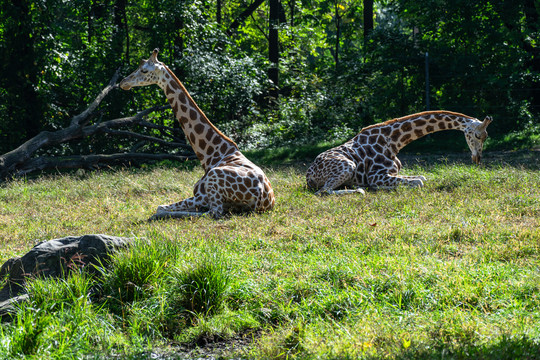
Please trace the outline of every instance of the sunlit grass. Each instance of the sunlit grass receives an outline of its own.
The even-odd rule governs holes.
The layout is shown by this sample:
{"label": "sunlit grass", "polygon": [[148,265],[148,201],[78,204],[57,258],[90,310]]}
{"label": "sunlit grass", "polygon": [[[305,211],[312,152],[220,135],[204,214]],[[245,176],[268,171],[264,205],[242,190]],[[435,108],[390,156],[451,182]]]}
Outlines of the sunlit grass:
{"label": "sunlit grass", "polygon": [[[203,175],[202,169],[184,170],[157,167],[143,170],[123,170],[12,181],[0,187],[0,257],[4,260],[27,252],[35,242],[72,235],[100,233],[137,238],[134,247],[116,256],[101,278],[77,278],[56,283],[50,280],[29,286],[32,294],[10,323],[1,325],[0,342],[7,354],[34,354],[46,348],[51,357],[68,357],[77,354],[137,356],[152,351],[165,351],[170,343],[181,344],[185,353],[209,342],[231,342],[231,348],[219,354],[224,357],[269,358],[440,358],[444,355],[459,358],[538,358],[540,351],[540,175],[535,160],[527,155],[525,162],[494,160],[479,168],[454,159],[410,157],[403,171],[407,174],[421,174],[429,178],[423,189],[400,188],[393,191],[368,191],[365,196],[317,197],[305,189],[305,165],[265,167],[278,196],[275,210],[262,214],[233,215],[217,221],[207,218],[146,222],[157,206],[191,196],[193,184]],[[62,347],[54,342],[62,327]]]}

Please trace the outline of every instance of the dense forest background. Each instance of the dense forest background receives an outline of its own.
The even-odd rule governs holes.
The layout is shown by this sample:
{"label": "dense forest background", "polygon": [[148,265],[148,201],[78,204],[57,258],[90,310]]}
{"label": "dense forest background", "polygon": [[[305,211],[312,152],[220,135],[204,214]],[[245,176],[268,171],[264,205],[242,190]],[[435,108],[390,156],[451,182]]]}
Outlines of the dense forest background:
{"label": "dense forest background", "polygon": [[[158,46],[161,59],[175,72],[210,119],[244,148],[259,148],[345,139],[353,135],[363,126],[427,109],[442,109],[460,112],[479,118],[492,114],[495,120],[490,127],[490,136],[502,140],[510,134],[537,133],[540,108],[540,6],[538,0],[424,0],[247,0],[135,0],[3,0],[0,13],[0,154],[9,151],[43,130],[53,131],[65,127],[74,115],[84,110],[120,67],[122,75],[127,75]],[[167,101],[156,86],[125,92],[119,89],[110,94],[90,121],[97,122],[130,114]],[[112,141],[107,136],[46,150],[52,154],[117,152],[130,147],[135,140]],[[171,110],[149,115],[150,122],[175,126]]]}

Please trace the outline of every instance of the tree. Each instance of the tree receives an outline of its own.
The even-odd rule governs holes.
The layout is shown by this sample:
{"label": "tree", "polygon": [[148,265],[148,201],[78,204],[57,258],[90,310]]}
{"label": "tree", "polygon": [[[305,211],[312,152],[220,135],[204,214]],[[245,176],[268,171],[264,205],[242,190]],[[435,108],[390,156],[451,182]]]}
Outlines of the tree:
{"label": "tree", "polygon": [[3,33],[0,44],[0,71],[2,75],[0,79],[0,96],[2,100],[0,107],[2,114],[0,132],[1,144],[0,151],[12,147],[21,141],[29,138],[37,134],[43,126],[40,122],[44,109],[43,101],[36,89],[40,64],[42,60],[35,50],[35,43],[36,35],[32,18],[31,1],[23,0],[3,1],[3,9],[0,13]]}
{"label": "tree", "polygon": [[270,62],[270,66],[268,70],[268,76],[273,85],[270,92],[270,97],[276,99],[278,98],[279,88],[279,56],[280,52],[279,47],[279,37],[278,30],[280,22],[280,0],[269,0],[269,5],[270,9],[269,14],[269,24],[268,47],[268,58]]}

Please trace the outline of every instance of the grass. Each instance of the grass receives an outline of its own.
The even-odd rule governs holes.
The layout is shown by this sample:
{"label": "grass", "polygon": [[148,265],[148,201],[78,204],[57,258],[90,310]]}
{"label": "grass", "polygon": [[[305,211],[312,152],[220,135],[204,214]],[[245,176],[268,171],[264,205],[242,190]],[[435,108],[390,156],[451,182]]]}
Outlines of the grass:
{"label": "grass", "polygon": [[100,278],[77,273],[65,280],[36,280],[28,285],[29,301],[20,305],[12,321],[0,324],[0,358],[192,358],[207,356],[227,358],[280,359],[378,359],[382,358],[411,359],[467,358],[490,359],[540,359],[540,160],[537,152],[486,153],[485,165],[478,167],[469,164],[468,154],[422,156],[411,152],[402,159],[407,174],[421,174],[429,178],[423,189],[400,188],[394,191],[367,192],[366,196],[317,197],[305,189],[303,163],[283,165],[286,152],[251,154],[256,158],[263,158],[278,199],[274,211],[262,214],[234,215],[218,221],[207,218],[146,222],[157,206],[190,196],[193,184],[204,174],[200,167],[134,169],[45,176],[29,180],[14,180],[0,186],[0,260],[25,253],[38,241],[73,235],[100,233],[137,238],[134,247],[117,255]]}

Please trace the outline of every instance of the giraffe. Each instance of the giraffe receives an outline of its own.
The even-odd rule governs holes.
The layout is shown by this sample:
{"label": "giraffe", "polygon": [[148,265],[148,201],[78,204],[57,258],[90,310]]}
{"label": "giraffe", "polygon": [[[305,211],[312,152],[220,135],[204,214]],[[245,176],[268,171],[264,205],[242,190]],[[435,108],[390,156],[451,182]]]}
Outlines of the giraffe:
{"label": "giraffe", "polygon": [[270,182],[262,170],[245,157],[240,151],[236,143],[222,133],[211,123],[203,112],[197,105],[180,81],[167,66],[158,60],[159,49],[155,49],[148,60],[141,60],[139,67],[132,73],[121,81],[119,85],[123,90],[129,90],[134,87],[156,84],[164,91],[173,111],[203,168],[205,173],[201,179],[194,186],[193,197],[168,205],[159,205],[153,218],[198,216],[208,214],[216,218],[222,217],[227,210],[264,212],[272,209],[275,203],[275,196]]}
{"label": "giraffe", "polygon": [[365,193],[360,187],[383,188],[394,188],[399,185],[405,185],[415,187],[421,187],[426,180],[425,176],[402,176],[397,174],[402,167],[397,155],[402,148],[411,142],[427,134],[444,130],[458,130],[463,131],[468,145],[471,151],[473,163],[479,164],[481,159],[483,144],[487,137],[486,127],[493,121],[489,115],[482,121],[469,116],[458,113],[446,111],[426,111],[391,120],[363,128],[355,137],[343,144],[328,150],[318,155],[307,171],[306,176],[308,188],[315,190],[317,195],[352,193]]}

